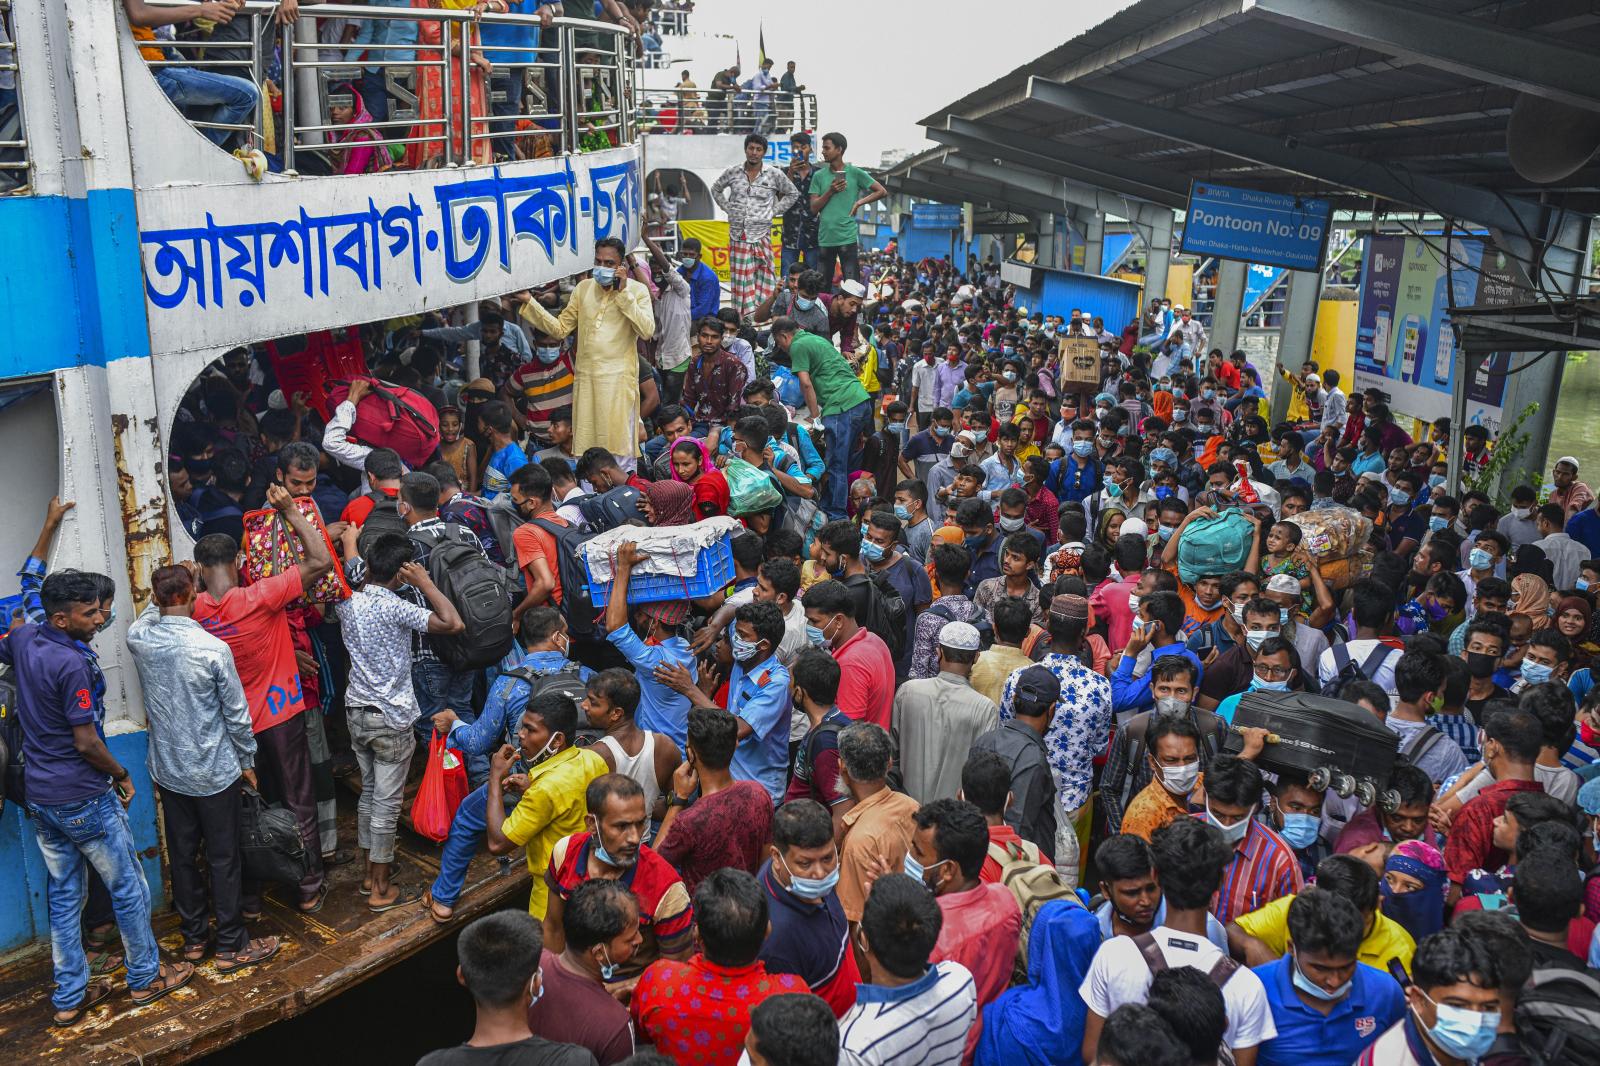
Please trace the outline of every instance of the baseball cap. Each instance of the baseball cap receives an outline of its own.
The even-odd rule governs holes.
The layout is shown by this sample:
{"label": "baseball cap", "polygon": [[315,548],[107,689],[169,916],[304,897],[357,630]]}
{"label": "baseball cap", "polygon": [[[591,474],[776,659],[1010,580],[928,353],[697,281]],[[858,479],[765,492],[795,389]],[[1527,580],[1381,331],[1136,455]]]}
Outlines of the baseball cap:
{"label": "baseball cap", "polygon": [[978,651],[980,647],[980,636],[976,627],[967,622],[954,621],[946,623],[939,631],[938,644],[943,647],[955,651]]}
{"label": "baseball cap", "polygon": [[1014,700],[1035,707],[1046,707],[1059,702],[1061,695],[1060,682],[1054,673],[1046,667],[1037,664],[1022,669],[1013,688]]}

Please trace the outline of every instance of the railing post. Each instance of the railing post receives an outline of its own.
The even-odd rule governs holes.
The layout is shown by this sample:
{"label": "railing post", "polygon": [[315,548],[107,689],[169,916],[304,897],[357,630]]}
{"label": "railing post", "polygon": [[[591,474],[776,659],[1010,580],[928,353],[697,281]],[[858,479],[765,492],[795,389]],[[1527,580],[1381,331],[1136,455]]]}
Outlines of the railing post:
{"label": "railing post", "polygon": [[[321,119],[319,77],[317,67],[303,67],[296,68],[296,107],[295,120],[298,125],[315,127],[322,124]],[[302,16],[295,21],[294,39],[304,37],[312,43],[318,40],[314,17]],[[325,142],[321,133],[307,134],[307,146],[320,145]],[[317,53],[313,51],[313,62]]]}
{"label": "railing post", "polygon": [[251,80],[260,94],[260,101],[255,112],[254,147],[264,149],[266,116],[270,109],[270,102],[263,87],[261,55],[263,39],[263,25],[259,14],[252,13],[250,17],[251,36],[250,57]]}
{"label": "railing post", "polygon": [[296,144],[294,114],[297,98],[293,45],[298,21],[282,26],[279,32],[284,70],[282,90],[284,99],[282,110],[281,128],[277,131],[279,154],[285,171],[295,171],[295,148]]}
{"label": "railing post", "polygon": [[575,67],[575,35],[571,26],[562,26],[560,33],[560,71],[562,91],[562,119],[564,154],[574,154],[578,151],[579,141],[577,126],[578,110],[576,100],[578,79]]}
{"label": "railing post", "polygon": [[[440,58],[441,76],[440,95],[442,110],[439,127],[443,134],[443,143],[441,157],[446,165],[454,162],[453,116],[451,104],[454,98],[454,77],[450,56],[452,25],[448,20],[441,17],[438,21],[441,45]],[[419,113],[421,109],[421,101],[419,97]]]}
{"label": "railing post", "polygon": [[461,22],[460,26],[462,34],[460,90],[461,104],[461,123],[462,165],[470,165],[474,160],[472,136],[472,89],[474,74],[474,68],[472,62],[472,35],[476,24]]}

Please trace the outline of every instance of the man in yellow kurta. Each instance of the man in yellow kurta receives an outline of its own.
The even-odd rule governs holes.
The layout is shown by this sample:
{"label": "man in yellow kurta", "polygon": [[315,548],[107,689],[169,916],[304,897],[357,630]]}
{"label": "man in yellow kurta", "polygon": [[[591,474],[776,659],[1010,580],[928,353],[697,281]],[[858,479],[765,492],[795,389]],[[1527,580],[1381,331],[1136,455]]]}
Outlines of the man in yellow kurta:
{"label": "man in yellow kurta", "polygon": [[553,316],[534,300],[522,304],[521,317],[538,331],[559,339],[578,329],[574,371],[573,448],[576,455],[591,447],[605,447],[626,472],[634,469],[639,421],[639,365],[636,341],[654,336],[654,313],[649,290],[624,268],[625,248],[619,239],[610,236],[596,242],[592,275],[577,284],[568,303],[559,316]]}

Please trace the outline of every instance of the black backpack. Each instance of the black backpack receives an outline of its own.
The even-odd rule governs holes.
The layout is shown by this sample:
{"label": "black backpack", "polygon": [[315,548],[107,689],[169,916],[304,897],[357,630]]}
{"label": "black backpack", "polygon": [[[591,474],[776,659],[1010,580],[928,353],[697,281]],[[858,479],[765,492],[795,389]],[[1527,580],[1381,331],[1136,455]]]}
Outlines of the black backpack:
{"label": "black backpack", "polygon": [[1600,1061],[1600,981],[1590,972],[1558,968],[1541,968],[1534,971],[1518,997],[1515,1009],[1515,1025],[1522,1049],[1535,1066],[1591,1066]]}
{"label": "black backpack", "polygon": [[597,612],[589,595],[587,571],[577,550],[594,535],[581,527],[561,524],[542,518],[530,519],[532,524],[550,534],[556,541],[558,570],[562,592],[561,611],[573,639],[587,639],[595,636]]}
{"label": "black backpack", "polygon": [[639,490],[630,485],[622,485],[601,493],[587,495],[576,502],[587,528],[594,533],[604,532],[644,517],[638,506],[641,495]]}
{"label": "black backpack", "polygon": [[494,539],[500,548],[506,567],[518,571],[517,554],[513,537],[516,529],[528,520],[522,515],[508,493],[501,493],[485,508]]}
{"label": "black backpack", "polygon": [[23,732],[19,716],[18,692],[13,666],[0,663],[0,812],[6,800],[22,806],[25,802]]}
{"label": "black backpack", "polygon": [[1333,650],[1333,660],[1337,675],[1330,683],[1322,688],[1321,695],[1333,698],[1341,698],[1340,693],[1347,684],[1359,679],[1374,680],[1377,674],[1390,657],[1400,655],[1402,651],[1380,642],[1358,666],[1351,657],[1347,644],[1336,645]]}
{"label": "black backpack", "polygon": [[899,659],[905,650],[906,606],[900,594],[883,575],[870,573],[845,578],[843,583],[853,591],[861,581],[867,582],[873,591],[868,595],[867,617],[856,619],[862,627],[878,635],[887,646],[892,659]]}
{"label": "black backpack", "polygon": [[373,507],[360,528],[357,540],[357,548],[360,555],[365,558],[378,537],[389,533],[408,534],[409,527],[397,512],[397,498],[380,493],[368,493],[365,497],[373,501]]}
{"label": "black backpack", "polygon": [[490,560],[475,535],[459,525],[445,525],[441,530],[411,531],[411,540],[428,553],[428,576],[459,612],[466,628],[459,634],[429,636],[429,643],[441,663],[454,672],[472,671],[498,664],[513,645],[511,577],[505,568]]}
{"label": "black backpack", "polygon": [[[522,681],[530,687],[525,707],[531,705],[535,699],[549,693],[556,693],[567,696],[580,706],[586,695],[586,686],[581,677],[580,666],[571,663],[561,670],[547,673],[540,673],[525,667],[518,667],[501,671],[501,676],[508,676]],[[603,731],[590,728],[580,713],[577,745],[586,746],[603,735]],[[508,723],[508,728],[514,728],[514,723]]]}

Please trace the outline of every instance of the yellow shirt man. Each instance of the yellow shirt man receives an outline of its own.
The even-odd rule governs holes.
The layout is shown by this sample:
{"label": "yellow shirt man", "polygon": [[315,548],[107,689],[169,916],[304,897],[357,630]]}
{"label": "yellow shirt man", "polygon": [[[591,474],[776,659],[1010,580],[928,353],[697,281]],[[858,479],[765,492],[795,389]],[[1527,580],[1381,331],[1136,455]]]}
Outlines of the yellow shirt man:
{"label": "yellow shirt man", "polygon": [[[1414,939],[1403,927],[1377,910],[1369,921],[1369,925],[1358,952],[1358,961],[1387,972],[1389,959],[1398,959],[1409,973],[1415,946]],[[1281,897],[1254,911],[1236,918],[1236,923],[1243,931],[1259,940],[1270,950],[1280,956],[1286,953],[1288,942],[1288,910],[1294,895]]]}
{"label": "yellow shirt man", "polygon": [[972,688],[999,706],[1004,685],[1013,672],[1034,665],[1033,660],[1017,647],[997,643],[979,655],[972,669],[969,680]]}
{"label": "yellow shirt man", "polygon": [[533,917],[542,920],[547,909],[548,889],[544,875],[554,847],[561,839],[583,829],[586,812],[585,792],[590,781],[609,772],[604,760],[596,753],[586,748],[568,747],[529,769],[529,785],[511,814],[506,817],[501,830],[506,839],[525,848],[527,866],[533,876],[528,909]]}

